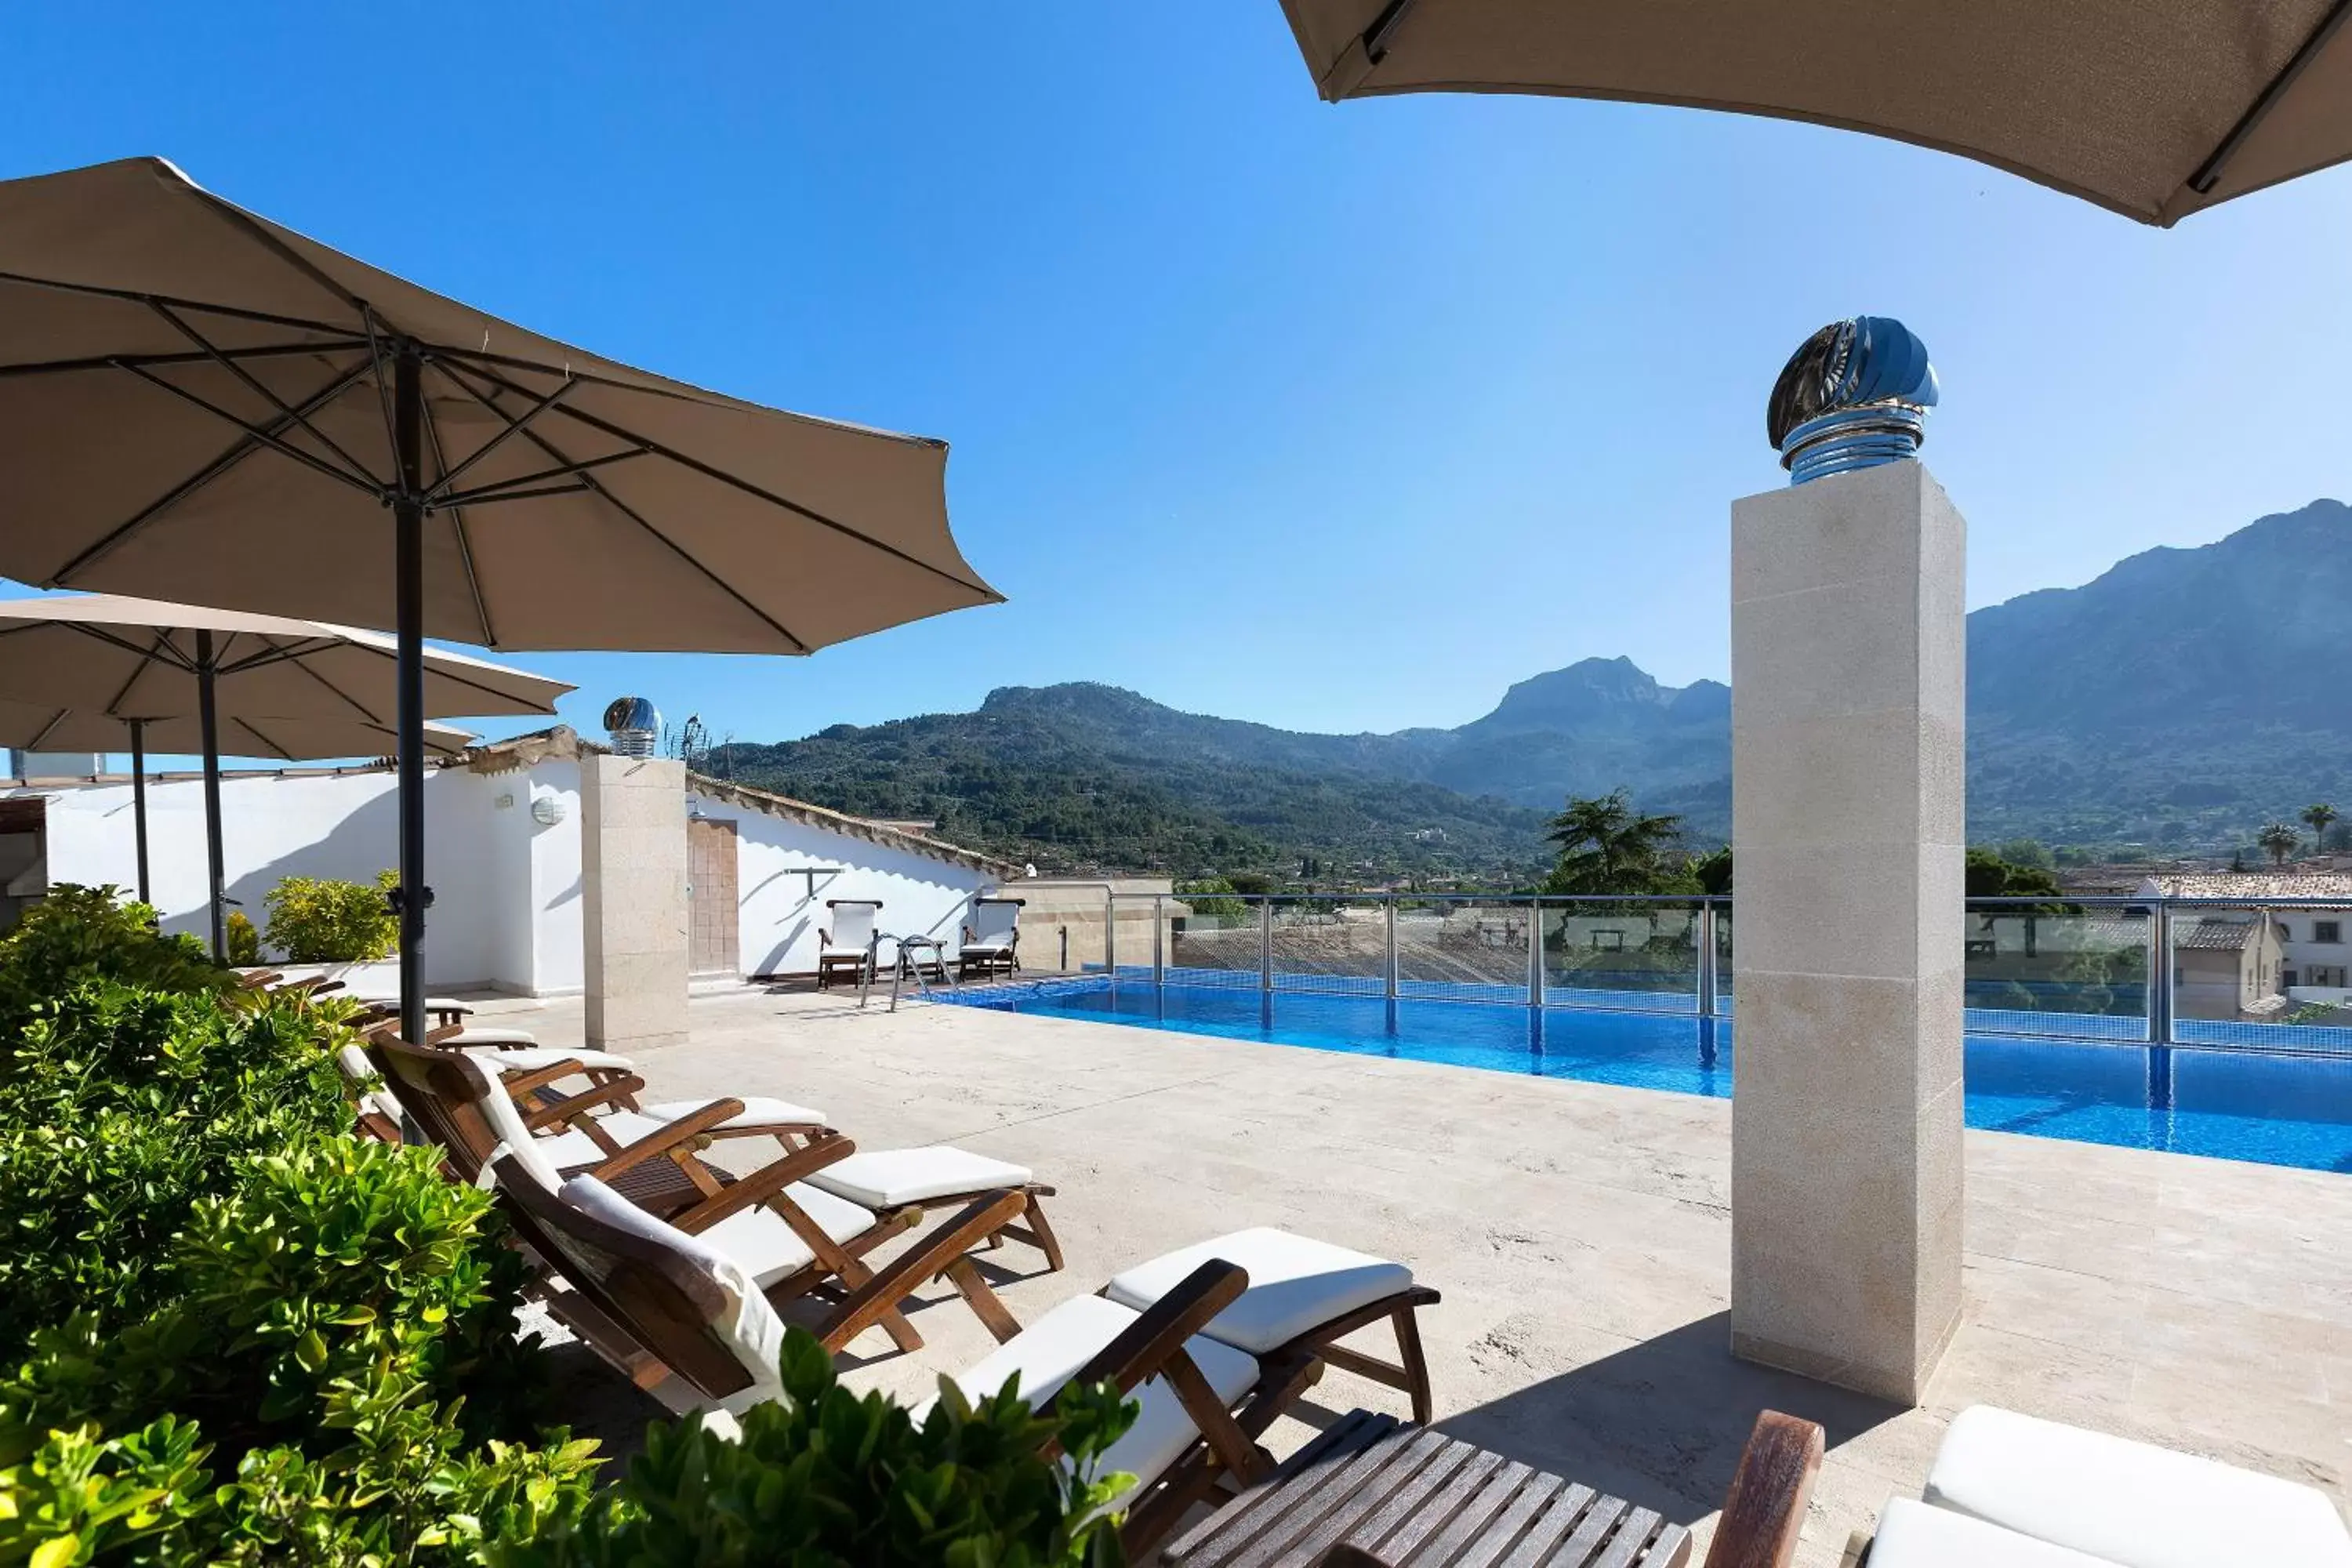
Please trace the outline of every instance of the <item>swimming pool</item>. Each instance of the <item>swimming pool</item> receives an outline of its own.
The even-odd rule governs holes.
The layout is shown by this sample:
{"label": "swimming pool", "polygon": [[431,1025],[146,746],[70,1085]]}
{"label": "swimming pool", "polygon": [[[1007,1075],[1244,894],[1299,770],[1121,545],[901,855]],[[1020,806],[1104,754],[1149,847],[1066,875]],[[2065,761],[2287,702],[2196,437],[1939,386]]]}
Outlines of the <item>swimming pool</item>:
{"label": "swimming pool", "polygon": [[[1728,1099],[1732,1091],[1732,1023],[1680,1016],[1475,1003],[1402,1000],[1391,1005],[1381,997],[1121,983],[1097,977],[1012,984],[936,994],[957,1005]],[[1970,1034],[1966,1044],[1967,1123],[1981,1129],[2352,1173],[2352,1061],[2268,1053]]]}

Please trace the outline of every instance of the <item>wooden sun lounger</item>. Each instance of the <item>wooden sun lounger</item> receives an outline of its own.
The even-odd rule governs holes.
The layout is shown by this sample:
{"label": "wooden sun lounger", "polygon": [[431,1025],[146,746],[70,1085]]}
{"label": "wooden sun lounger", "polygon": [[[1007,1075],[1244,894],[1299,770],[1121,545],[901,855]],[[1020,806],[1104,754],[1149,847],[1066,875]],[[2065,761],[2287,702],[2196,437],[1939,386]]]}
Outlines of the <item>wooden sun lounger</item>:
{"label": "wooden sun lounger", "polygon": [[[389,1088],[429,1137],[442,1145],[458,1179],[476,1182],[501,1146],[524,1147],[558,1175],[593,1174],[643,1210],[691,1235],[704,1235],[755,1207],[773,1214],[798,1245],[768,1228],[768,1251],[782,1251],[788,1271],[762,1282],[762,1295],[778,1307],[808,1295],[827,1300],[856,1292],[874,1278],[864,1258],[881,1244],[920,1225],[928,1211],[915,1205],[883,1214],[798,1184],[856,1152],[855,1143],[828,1129],[818,1129],[802,1147],[740,1178],[701,1161],[698,1152],[719,1130],[741,1116],[743,1101],[724,1098],[614,1148],[608,1130],[593,1160],[566,1159],[583,1146],[575,1138],[550,1146],[485,1065],[463,1054],[376,1037],[368,1049]],[[919,1349],[923,1342],[893,1297],[876,1310],[876,1320],[902,1352]],[[1028,1200],[1020,1193],[983,1242],[1022,1216]],[[811,1214],[814,1206],[847,1221],[828,1227]]]}

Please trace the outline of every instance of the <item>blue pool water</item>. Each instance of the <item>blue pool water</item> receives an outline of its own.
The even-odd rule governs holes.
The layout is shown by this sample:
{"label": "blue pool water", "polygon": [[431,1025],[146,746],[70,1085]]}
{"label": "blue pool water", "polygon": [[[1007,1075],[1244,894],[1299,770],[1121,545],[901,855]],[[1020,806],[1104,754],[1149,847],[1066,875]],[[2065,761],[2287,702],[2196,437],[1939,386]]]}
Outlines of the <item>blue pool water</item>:
{"label": "blue pool water", "polygon": [[[1322,1049],[1723,1098],[1732,1093],[1730,1021],[1590,1009],[1403,1000],[1391,1005],[1381,997],[1277,991],[1270,1005],[1255,991],[1120,984],[1099,978],[999,985],[950,994],[955,1004]],[[2156,1053],[2157,1081],[2169,1058],[2170,1105],[2151,1104],[2151,1052],[2146,1046],[1972,1034],[1966,1042],[1967,1121],[1974,1128],[2352,1173],[2352,1060],[2202,1048]]]}

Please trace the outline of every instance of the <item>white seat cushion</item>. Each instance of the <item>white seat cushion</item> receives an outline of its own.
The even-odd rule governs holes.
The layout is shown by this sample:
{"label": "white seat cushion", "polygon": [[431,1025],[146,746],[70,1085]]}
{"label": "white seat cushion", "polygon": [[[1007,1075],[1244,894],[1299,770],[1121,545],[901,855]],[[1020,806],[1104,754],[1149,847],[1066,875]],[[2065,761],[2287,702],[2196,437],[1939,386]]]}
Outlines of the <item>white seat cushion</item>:
{"label": "white seat cushion", "polygon": [[1895,1498],[1883,1510],[1868,1559],[1872,1568],[2111,1568],[2103,1560],[1994,1526],[1979,1520],[1906,1498]]}
{"label": "white seat cushion", "polygon": [[[803,1124],[819,1126],[826,1124],[823,1111],[770,1097],[738,1096],[746,1109],[722,1125],[730,1128],[771,1124]],[[695,1113],[712,1102],[708,1099],[665,1102],[642,1108],[642,1115],[666,1123]]]}
{"label": "white seat cushion", "polygon": [[1028,1168],[944,1145],[855,1153],[815,1173],[809,1179],[811,1184],[871,1208],[888,1208],[942,1197],[1026,1185],[1033,1177]]}
{"label": "white seat cushion", "polygon": [[1412,1285],[1412,1275],[1405,1266],[1275,1228],[1260,1227],[1234,1233],[1164,1255],[1112,1278],[1107,1292],[1110,1299],[1139,1310],[1154,1303],[1204,1263],[1218,1258],[1238,1265],[1249,1274],[1249,1288],[1203,1331],[1223,1342],[1262,1355],[1323,1324]]}
{"label": "white seat cushion", "polygon": [[1956,1416],[1939,1449],[1927,1485],[1927,1502],[2129,1568],[2245,1568],[2293,1563],[2299,1568],[2352,1568],[2352,1538],[2333,1502],[2312,1488],[2169,1450],[1979,1405]]}
{"label": "white seat cushion", "polygon": [[962,956],[997,956],[1010,953],[1013,950],[1013,943],[1002,942],[966,942],[960,944],[958,951]]}
{"label": "white seat cushion", "polygon": [[469,1025],[463,1026],[463,1032],[442,1042],[446,1047],[467,1050],[485,1048],[531,1048],[539,1046],[536,1036],[529,1030],[509,1027],[478,1027]]}
{"label": "white seat cushion", "polygon": [[[795,1274],[814,1261],[814,1253],[782,1216],[766,1207],[755,1207],[734,1214],[698,1235],[700,1242],[734,1260],[760,1287],[766,1288]],[[831,1240],[843,1243],[870,1228],[876,1217],[867,1210],[803,1184],[792,1184],[782,1194],[803,1211]]]}
{"label": "white seat cushion", "polygon": [[632,1058],[605,1052],[539,1046],[499,1046],[478,1047],[470,1037],[451,1043],[463,1048],[470,1055],[496,1068],[500,1073],[536,1071],[565,1062],[576,1063],[583,1070],[633,1071]]}
{"label": "white seat cushion", "polygon": [[[1033,1407],[1059,1390],[1087,1362],[1137,1320],[1139,1312],[1099,1297],[1082,1296],[1062,1303],[977,1363],[954,1377],[955,1384],[971,1400],[993,1394],[1017,1372],[1021,1394]],[[1136,1423],[1097,1464],[1102,1473],[1123,1471],[1138,1476],[1139,1489],[1160,1476],[1198,1436],[1197,1429],[1164,1378],[1154,1377],[1132,1393],[1140,1406]],[[1230,1406],[1255,1383],[1259,1369],[1251,1356],[1197,1335],[1187,1342],[1187,1351],[1218,1396]],[[928,1404],[916,1413],[919,1422],[928,1411]],[[1126,1494],[1112,1506],[1125,1506]]]}

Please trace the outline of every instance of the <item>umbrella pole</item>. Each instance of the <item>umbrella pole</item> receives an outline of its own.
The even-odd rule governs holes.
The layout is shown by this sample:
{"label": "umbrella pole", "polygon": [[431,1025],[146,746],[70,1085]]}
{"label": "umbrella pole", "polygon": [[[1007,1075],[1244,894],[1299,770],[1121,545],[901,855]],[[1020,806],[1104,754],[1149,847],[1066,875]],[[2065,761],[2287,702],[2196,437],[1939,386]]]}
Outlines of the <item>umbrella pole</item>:
{"label": "umbrella pole", "polygon": [[138,897],[140,903],[152,905],[148,828],[145,755],[142,720],[130,720],[129,723],[134,807],[135,859]]}
{"label": "umbrella pole", "polygon": [[211,950],[216,963],[226,960],[225,911],[225,870],[215,691],[215,661],[212,633],[201,629],[195,634],[200,729],[204,757],[204,788],[206,814],[208,883],[207,905]]}
{"label": "umbrella pole", "polygon": [[401,1035],[406,1040],[421,1043],[426,1038],[422,953],[425,909],[431,895],[425,883],[422,649],[422,404],[420,359],[413,347],[403,345],[394,364],[394,433],[400,483],[394,505],[397,609],[396,704],[397,713],[399,931]]}

